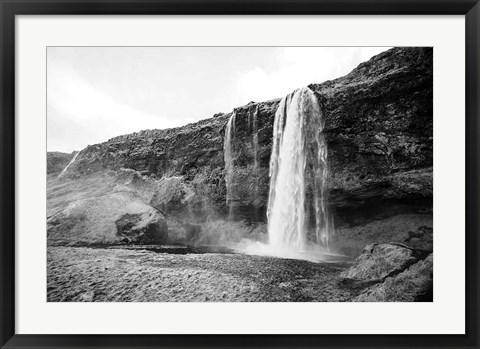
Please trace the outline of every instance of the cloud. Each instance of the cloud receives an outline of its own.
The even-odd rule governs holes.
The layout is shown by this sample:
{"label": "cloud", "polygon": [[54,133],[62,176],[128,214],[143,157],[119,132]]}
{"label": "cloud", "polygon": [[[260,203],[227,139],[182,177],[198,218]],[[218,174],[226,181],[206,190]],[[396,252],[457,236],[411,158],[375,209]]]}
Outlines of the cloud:
{"label": "cloud", "polygon": [[67,151],[79,150],[87,145],[104,141],[112,137],[145,129],[162,128],[169,128],[179,126],[194,119],[179,120],[175,118],[170,118],[143,112],[130,106],[117,102],[107,93],[99,89],[87,80],[77,74],[71,66],[62,62],[49,62],[48,69],[48,93],[47,97],[48,127],[48,150],[60,149]]}
{"label": "cloud", "polygon": [[342,76],[348,73],[360,63],[387,49],[383,47],[369,48],[341,47],[337,48],[321,47],[290,47],[286,48],[278,48],[277,57],[274,70],[267,67],[262,68],[257,66],[239,75],[237,85],[237,92],[243,104],[252,100],[259,101],[283,96],[298,88],[303,87],[311,83],[319,83]]}

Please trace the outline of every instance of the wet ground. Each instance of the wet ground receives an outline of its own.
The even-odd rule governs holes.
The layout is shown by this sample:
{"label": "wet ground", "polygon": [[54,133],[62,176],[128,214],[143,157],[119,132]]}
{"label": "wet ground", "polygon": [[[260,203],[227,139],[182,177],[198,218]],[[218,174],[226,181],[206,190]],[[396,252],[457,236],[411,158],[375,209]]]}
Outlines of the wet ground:
{"label": "wet ground", "polygon": [[209,248],[188,249],[181,247],[169,247],[151,246],[135,247],[121,246],[105,248],[48,246],[48,266],[47,297],[50,302],[66,301],[77,302],[166,302],[170,301],[187,302],[225,302],[238,301],[242,302],[331,301],[349,301],[361,291],[340,282],[339,273],[350,265],[344,262],[330,263],[317,263],[300,260],[240,254],[224,248],[215,249]]}

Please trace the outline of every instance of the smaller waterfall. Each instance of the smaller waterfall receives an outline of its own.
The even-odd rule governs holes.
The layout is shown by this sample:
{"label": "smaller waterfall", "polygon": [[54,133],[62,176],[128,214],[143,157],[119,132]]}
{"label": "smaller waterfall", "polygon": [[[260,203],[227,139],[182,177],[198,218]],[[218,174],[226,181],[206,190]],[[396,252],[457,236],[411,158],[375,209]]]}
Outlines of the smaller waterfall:
{"label": "smaller waterfall", "polygon": [[234,110],[227,123],[225,131],[224,142],[224,154],[225,170],[226,192],[226,204],[228,207],[229,212],[228,217],[230,221],[233,218],[232,205],[232,183],[234,172],[233,149],[233,138],[235,131],[235,125],[236,113]]}
{"label": "smaller waterfall", "polygon": [[74,163],[77,157],[80,152],[76,152],[78,153],[75,153],[71,160],[69,162],[66,166],[61,172],[58,176],[58,178],[62,177],[65,173],[69,167],[70,166]]}
{"label": "smaller waterfall", "polygon": [[257,104],[253,114],[253,134],[252,138],[253,148],[253,158],[254,162],[253,167],[253,174],[255,178],[255,200],[259,199],[259,182],[260,172],[259,159],[258,146],[259,148],[258,141],[258,117],[259,109]]}
{"label": "smaller waterfall", "polygon": [[333,230],[332,221],[328,210],[327,203],[328,193],[327,189],[328,171],[327,155],[328,155],[326,143],[324,135],[322,131],[324,127],[322,118],[318,118],[315,127],[320,132],[315,132],[315,141],[313,144],[317,147],[314,147],[316,154],[312,154],[312,161],[314,164],[312,171],[313,181],[313,195],[315,210],[315,230],[317,242],[326,247],[329,248],[331,235],[333,234]]}

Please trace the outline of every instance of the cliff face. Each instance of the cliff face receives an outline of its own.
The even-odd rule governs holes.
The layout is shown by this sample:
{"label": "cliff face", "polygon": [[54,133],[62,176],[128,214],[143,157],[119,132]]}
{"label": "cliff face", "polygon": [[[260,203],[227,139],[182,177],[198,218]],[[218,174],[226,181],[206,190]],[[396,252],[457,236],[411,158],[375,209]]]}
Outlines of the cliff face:
{"label": "cliff face", "polygon": [[[336,226],[357,224],[374,217],[429,210],[432,204],[433,138],[433,67],[432,48],[395,48],[380,54],[360,65],[349,74],[341,78],[309,86],[316,94],[323,114],[330,170],[330,191],[329,202],[334,212]],[[66,176],[72,178],[107,170],[134,169],[147,177],[178,177],[182,187],[177,201],[187,205],[203,202],[196,210],[185,210],[201,216],[207,211],[222,216],[227,214],[224,155],[225,128],[232,112],[178,128],[166,130],[150,130],[114,138],[104,143],[90,146],[81,151],[74,163],[69,167]],[[249,104],[235,109],[235,122],[233,126],[232,143],[233,167],[231,197],[231,209],[237,219],[247,218],[254,221],[264,221],[268,197],[269,171],[274,116],[279,103],[278,99],[265,102]]]}
{"label": "cliff face", "polygon": [[364,217],[378,209],[384,211],[390,208],[397,210],[402,206],[416,206],[420,208],[431,208],[433,176],[433,50],[429,48],[400,48],[387,51],[362,64],[345,77],[310,87],[317,92],[324,115],[332,177],[331,202],[340,216],[357,218],[352,212],[361,210]]}

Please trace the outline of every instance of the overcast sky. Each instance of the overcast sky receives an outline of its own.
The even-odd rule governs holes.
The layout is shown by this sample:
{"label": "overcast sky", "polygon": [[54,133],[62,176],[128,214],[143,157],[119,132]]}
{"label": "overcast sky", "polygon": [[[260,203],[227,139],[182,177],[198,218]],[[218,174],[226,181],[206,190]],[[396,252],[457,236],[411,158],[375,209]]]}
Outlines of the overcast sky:
{"label": "overcast sky", "polygon": [[336,48],[307,47],[107,47],[48,47],[47,52],[47,106],[48,150],[68,152],[82,149],[88,145],[105,141],[112,137],[147,129],[161,129],[179,126],[209,117],[218,112],[228,112],[251,101],[262,101],[283,96],[300,87],[339,77],[348,73],[360,63],[387,49],[382,47]]}

